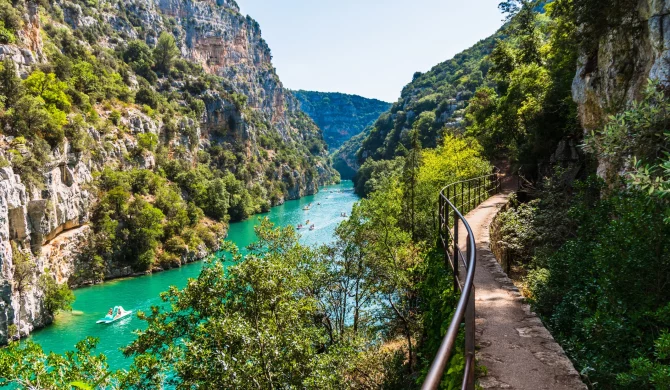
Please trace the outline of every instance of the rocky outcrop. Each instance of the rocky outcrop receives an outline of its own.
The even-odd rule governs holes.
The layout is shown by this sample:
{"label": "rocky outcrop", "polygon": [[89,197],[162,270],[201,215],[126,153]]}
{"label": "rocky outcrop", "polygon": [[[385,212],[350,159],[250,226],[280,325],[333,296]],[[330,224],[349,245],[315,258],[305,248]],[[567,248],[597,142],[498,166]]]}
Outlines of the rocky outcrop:
{"label": "rocky outcrop", "polygon": [[6,342],[8,335],[8,326],[17,323],[16,317],[21,316],[24,320],[19,331],[23,334],[28,334],[33,326],[42,326],[46,321],[40,309],[39,298],[39,292],[35,289],[33,280],[26,284],[30,286],[21,294],[16,290],[14,274],[15,269],[14,262],[14,249],[11,244],[12,240],[25,241],[30,233],[27,215],[27,208],[30,201],[25,186],[11,168],[1,168],[0,173],[0,344]]}
{"label": "rocky outcrop", "polygon": [[[578,69],[574,79],[572,88],[574,100],[578,103],[579,115],[582,125],[587,133],[600,127],[608,116],[628,106],[641,97],[649,79],[655,79],[667,84],[670,80],[670,0],[640,0],[635,12],[628,15],[622,23],[617,24],[617,28],[611,29],[601,38],[594,53],[582,53]],[[604,176],[607,168],[600,163],[599,173]]]}

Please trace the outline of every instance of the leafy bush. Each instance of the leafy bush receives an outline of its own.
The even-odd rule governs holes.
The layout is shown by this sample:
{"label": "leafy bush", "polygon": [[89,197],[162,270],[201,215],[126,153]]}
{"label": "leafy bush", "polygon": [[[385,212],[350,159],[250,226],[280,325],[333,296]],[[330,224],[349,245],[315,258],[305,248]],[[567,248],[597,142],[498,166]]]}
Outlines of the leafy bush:
{"label": "leafy bush", "polygon": [[48,313],[53,315],[62,310],[71,310],[71,306],[75,299],[74,295],[66,283],[60,284],[59,285],[47,269],[40,277],[38,284],[44,295],[43,304]]}
{"label": "leafy bush", "polygon": [[140,105],[144,104],[156,110],[161,102],[161,96],[150,88],[142,87],[136,92],[135,97],[135,102]]}
{"label": "leafy bush", "polygon": [[656,202],[651,202],[644,194],[634,191],[617,193],[601,199],[591,193],[593,185],[582,188],[568,215],[579,226],[573,237],[555,252],[545,256],[539,262],[540,266],[529,275],[529,285],[537,312],[545,318],[554,335],[579,368],[585,371],[591,382],[607,387],[617,385],[617,374],[628,371],[629,360],[640,357],[654,358],[650,349],[661,331],[670,328],[669,306],[670,302],[670,289],[664,281],[670,272],[670,228],[664,221],[664,207]]}

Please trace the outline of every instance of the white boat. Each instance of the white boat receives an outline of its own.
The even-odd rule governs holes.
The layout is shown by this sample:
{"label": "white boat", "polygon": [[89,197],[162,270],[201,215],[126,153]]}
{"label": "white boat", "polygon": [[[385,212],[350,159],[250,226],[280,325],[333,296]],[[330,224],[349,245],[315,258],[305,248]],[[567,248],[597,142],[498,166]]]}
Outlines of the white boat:
{"label": "white boat", "polygon": [[124,310],[121,306],[115,306],[112,310],[112,314],[107,314],[105,317],[95,322],[98,324],[108,324],[119,320],[128,316],[132,314],[132,310],[128,311]]}

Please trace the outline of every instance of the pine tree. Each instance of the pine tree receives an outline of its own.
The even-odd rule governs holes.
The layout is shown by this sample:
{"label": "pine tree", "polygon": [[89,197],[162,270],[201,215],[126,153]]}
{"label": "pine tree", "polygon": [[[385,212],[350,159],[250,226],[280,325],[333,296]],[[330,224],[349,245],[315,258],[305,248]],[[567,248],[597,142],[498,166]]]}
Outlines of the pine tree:
{"label": "pine tree", "polygon": [[418,179],[419,169],[421,165],[421,144],[419,131],[415,129],[409,133],[410,141],[410,148],[405,158],[405,163],[403,169],[403,199],[405,214],[407,218],[405,222],[411,232],[413,240],[416,240],[416,210],[415,205],[416,193],[416,187],[418,183]]}
{"label": "pine tree", "polygon": [[164,31],[159,37],[158,41],[154,49],[153,54],[154,59],[157,69],[164,74],[169,74],[175,60],[180,53],[180,52],[176,45],[174,37],[170,34]]}
{"label": "pine tree", "polygon": [[10,59],[5,59],[0,66],[0,94],[5,97],[5,103],[6,107],[12,107],[19,99],[23,93],[23,89],[20,78],[18,77],[15,63]]}

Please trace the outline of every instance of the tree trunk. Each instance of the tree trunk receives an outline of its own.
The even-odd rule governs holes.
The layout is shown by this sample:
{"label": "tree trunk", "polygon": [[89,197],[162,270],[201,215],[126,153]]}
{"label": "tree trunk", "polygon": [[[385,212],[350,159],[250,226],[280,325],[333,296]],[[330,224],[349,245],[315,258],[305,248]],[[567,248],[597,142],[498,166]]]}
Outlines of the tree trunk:
{"label": "tree trunk", "polygon": [[22,306],[22,293],[19,293],[19,301],[17,317],[17,325],[16,323],[17,331],[17,340],[20,340],[21,338],[20,330],[21,320],[20,321]]}

